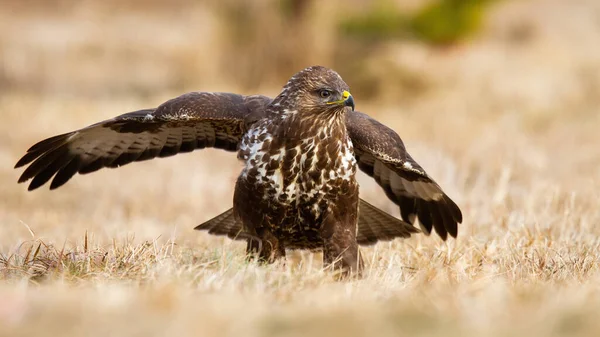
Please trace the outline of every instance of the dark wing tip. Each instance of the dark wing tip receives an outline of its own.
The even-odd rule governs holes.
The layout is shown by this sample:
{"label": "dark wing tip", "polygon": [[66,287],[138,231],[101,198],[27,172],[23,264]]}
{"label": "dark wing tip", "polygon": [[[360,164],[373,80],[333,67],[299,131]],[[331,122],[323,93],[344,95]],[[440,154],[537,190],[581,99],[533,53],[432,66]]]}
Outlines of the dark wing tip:
{"label": "dark wing tip", "polygon": [[30,179],[24,176],[26,175],[22,174],[21,174],[18,180],[19,185],[20,184],[25,182]]}
{"label": "dark wing tip", "polygon": [[31,183],[30,183],[27,189],[28,191],[32,191],[40,187],[42,185],[40,184],[34,184],[33,182]]}
{"label": "dark wing tip", "polygon": [[15,169],[19,168],[29,163],[34,160],[37,156],[37,154],[33,152],[28,152],[21,158],[19,160],[15,165],[14,168]]}
{"label": "dark wing tip", "polygon": [[36,175],[31,182],[28,187],[28,191],[32,191],[40,187],[46,183],[51,177],[47,177],[44,175]]}
{"label": "dark wing tip", "polygon": [[444,195],[443,202],[443,212],[445,227],[448,232],[448,234],[454,238],[456,238],[458,234],[458,224],[462,223],[463,218],[462,217],[462,213],[459,207],[446,195]]}
{"label": "dark wing tip", "polygon": [[461,210],[457,204],[447,196],[446,197],[446,202],[450,208],[450,210],[454,218],[457,222],[458,223],[462,223],[463,219],[463,215]]}
{"label": "dark wing tip", "polygon": [[32,162],[36,159],[50,150],[54,148],[60,147],[67,139],[76,132],[70,132],[45,139],[36,143],[27,150],[26,154],[21,157],[19,161],[15,164],[14,169],[19,168]]}

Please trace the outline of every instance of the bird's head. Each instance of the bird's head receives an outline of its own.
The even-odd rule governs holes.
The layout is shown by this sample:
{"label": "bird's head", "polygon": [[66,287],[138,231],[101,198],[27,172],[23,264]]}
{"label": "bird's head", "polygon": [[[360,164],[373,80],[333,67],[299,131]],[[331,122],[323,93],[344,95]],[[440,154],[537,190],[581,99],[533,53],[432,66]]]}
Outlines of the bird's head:
{"label": "bird's head", "polygon": [[297,111],[303,114],[319,115],[329,117],[343,114],[349,106],[354,111],[354,101],[348,86],[337,72],[321,66],[312,66],[301,71],[294,75],[287,83],[280,94],[273,102],[274,105],[278,104],[284,109],[291,111]]}

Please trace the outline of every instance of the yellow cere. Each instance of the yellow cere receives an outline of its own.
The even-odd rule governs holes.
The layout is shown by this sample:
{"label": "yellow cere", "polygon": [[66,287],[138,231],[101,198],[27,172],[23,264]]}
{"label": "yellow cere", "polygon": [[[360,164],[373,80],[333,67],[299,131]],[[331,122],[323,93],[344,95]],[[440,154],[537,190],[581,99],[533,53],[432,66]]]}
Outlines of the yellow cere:
{"label": "yellow cere", "polygon": [[329,105],[334,104],[341,104],[345,102],[348,98],[352,96],[349,91],[345,90],[344,90],[342,94],[342,98],[341,100],[330,102],[325,103]]}

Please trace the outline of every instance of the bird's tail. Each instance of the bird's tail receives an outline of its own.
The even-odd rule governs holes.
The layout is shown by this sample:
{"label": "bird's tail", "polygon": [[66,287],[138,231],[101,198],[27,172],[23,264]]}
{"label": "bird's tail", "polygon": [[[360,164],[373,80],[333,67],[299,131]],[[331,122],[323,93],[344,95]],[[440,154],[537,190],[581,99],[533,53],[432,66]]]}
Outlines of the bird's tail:
{"label": "bird's tail", "polygon": [[232,239],[245,239],[248,237],[243,231],[242,222],[235,217],[233,212],[233,208],[230,209],[203,223],[194,228],[196,230],[205,230],[214,235],[225,235]]}
{"label": "bird's tail", "polygon": [[357,241],[359,245],[370,245],[374,244],[378,241],[387,241],[398,237],[407,238],[412,234],[421,232],[412,225],[389,214],[372,205],[364,200],[360,198],[359,207],[359,214],[357,236]]}
{"label": "bird's tail", "polygon": [[[359,213],[357,237],[358,244],[363,245],[371,245],[380,240],[384,241],[393,239],[397,237],[408,238],[411,234],[421,232],[416,228],[410,224],[395,217],[360,199],[359,206]],[[243,231],[242,222],[234,216],[233,209],[228,210],[205,222],[193,228],[197,230],[206,230],[209,234],[218,235],[224,235],[232,239],[236,239],[240,240],[249,238],[248,234]]]}

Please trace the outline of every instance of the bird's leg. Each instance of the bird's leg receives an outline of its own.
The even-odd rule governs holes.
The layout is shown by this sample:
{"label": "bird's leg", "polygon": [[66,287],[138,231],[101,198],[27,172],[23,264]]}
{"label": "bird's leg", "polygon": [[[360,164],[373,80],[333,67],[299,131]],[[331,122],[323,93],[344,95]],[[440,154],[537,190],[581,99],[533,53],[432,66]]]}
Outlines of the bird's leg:
{"label": "bird's leg", "polygon": [[248,259],[253,259],[257,255],[259,263],[272,263],[281,258],[285,258],[285,248],[281,242],[267,229],[257,230],[258,237],[248,239],[247,250]]}
{"label": "bird's leg", "polygon": [[261,250],[262,248],[262,240],[259,238],[254,236],[247,239],[246,260],[248,261],[252,261]]}
{"label": "bird's leg", "polygon": [[356,225],[352,226],[341,226],[332,222],[326,222],[322,230],[323,245],[323,262],[325,268],[331,268],[336,272],[336,276],[339,280],[350,276],[354,276],[358,277],[362,276],[363,263],[356,239]]}

